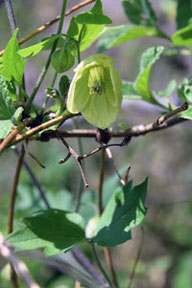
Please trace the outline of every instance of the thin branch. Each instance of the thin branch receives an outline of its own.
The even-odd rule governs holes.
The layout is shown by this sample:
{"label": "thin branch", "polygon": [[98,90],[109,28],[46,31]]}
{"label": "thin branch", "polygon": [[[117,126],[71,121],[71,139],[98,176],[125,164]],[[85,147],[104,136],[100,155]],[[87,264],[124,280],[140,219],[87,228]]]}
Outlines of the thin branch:
{"label": "thin branch", "polygon": [[77,115],[69,113],[62,115],[46,122],[39,125],[33,128],[21,135],[17,135],[13,141],[7,145],[8,147],[16,144],[20,142],[29,138],[39,132],[50,127],[59,123],[63,121],[65,121],[70,118],[77,116]]}
{"label": "thin branch", "polygon": [[[60,14],[53,19],[45,24],[39,27],[34,31],[25,37],[20,40],[19,40],[18,44],[20,45],[28,41],[29,40],[42,32],[47,29],[54,24],[60,20]],[[66,10],[65,16],[67,16],[71,14],[75,11],[91,3],[97,1],[95,0],[86,0],[81,3],[77,4],[67,11]],[[4,52],[4,50],[0,51],[0,56],[2,56]]]}
{"label": "thin branch", "polygon": [[98,281],[101,285],[105,285],[105,281],[103,279],[98,273],[89,261],[78,248],[74,247],[71,251],[74,256],[78,261],[83,266],[86,271],[88,271],[91,276]]}
{"label": "thin branch", "polygon": [[91,245],[95,259],[97,263],[98,267],[108,283],[109,283],[112,288],[113,286],[113,285],[110,279],[102,266],[102,265],[97,254],[97,253],[94,243],[91,243]]}
{"label": "thin branch", "polygon": [[133,267],[130,277],[127,284],[127,288],[131,288],[131,285],[134,278],[135,274],[139,259],[140,259],[141,254],[144,240],[144,231],[142,227],[141,228],[141,233],[142,231],[141,240],[137,254]]}
{"label": "thin branch", "polygon": [[[101,215],[103,211],[102,197],[103,185],[104,181],[105,165],[105,153],[106,155],[105,149],[102,149],[101,154],[101,162],[99,179],[98,196],[98,209],[99,215]],[[118,288],[118,283],[115,271],[113,266],[111,254],[109,248],[105,247],[104,248],[104,252],[106,260],[108,266],[112,277],[112,281],[114,285],[114,286]]]}
{"label": "thin branch", "polygon": [[21,132],[26,126],[28,124],[33,121],[31,120],[33,119],[27,119],[20,124],[13,130],[12,130],[0,144],[0,156],[2,153],[9,145],[19,132]]}
{"label": "thin branch", "polygon": [[184,111],[188,109],[188,103],[186,102],[184,103],[179,107],[172,111],[162,116],[157,119],[156,123],[154,123],[154,127],[156,127],[163,124],[165,122],[169,119]]}
{"label": "thin branch", "polygon": [[0,231],[0,252],[1,254],[10,264],[18,273],[23,281],[27,286],[29,288],[40,288],[40,286],[36,283],[34,281],[29,274],[29,272],[26,266],[23,262],[20,262],[14,254],[9,246],[6,242],[4,237]]}
{"label": "thin branch", "polygon": [[8,234],[12,232],[13,230],[13,222],[14,212],[16,196],[17,192],[17,188],[19,180],[21,170],[25,153],[24,146],[23,144],[22,144],[19,155],[16,171],[14,179],[13,189],[11,197],[10,208],[9,206],[8,221]]}
{"label": "thin branch", "polygon": [[101,154],[101,158],[100,171],[99,178],[98,195],[98,209],[99,215],[101,215],[103,211],[102,197],[102,193],[104,180],[105,164],[105,149],[102,149]]}
{"label": "thin branch", "polygon": [[[84,184],[84,185],[86,188],[90,186],[89,185],[86,178],[84,170],[82,165],[81,160],[79,156],[74,150],[64,139],[64,138],[61,137],[58,131],[56,131],[56,133],[58,137],[62,142],[68,150],[69,152],[76,161],[77,161],[79,168]],[[68,155],[66,156],[67,160],[69,158]],[[59,162],[60,164],[60,161]]]}
{"label": "thin branch", "polygon": [[11,0],[5,0],[5,5],[6,7],[9,20],[9,22],[12,34],[13,34],[16,28],[16,23],[15,19],[12,5]]}
{"label": "thin branch", "polygon": [[119,287],[117,279],[115,270],[114,268],[112,259],[110,249],[108,247],[104,247],[104,250],[106,261],[109,267],[111,274],[113,282],[115,287],[117,288]]}
{"label": "thin branch", "polygon": [[124,185],[126,184],[126,182],[122,177],[120,174],[120,173],[117,168],[113,159],[112,153],[110,149],[108,148],[106,148],[106,152],[108,157],[112,163],[114,170],[118,177],[121,184]]}
{"label": "thin branch", "polygon": [[25,146],[28,154],[36,163],[37,164],[42,168],[45,169],[46,167],[32,154],[29,150],[28,144],[27,142]]}
{"label": "thin branch", "polygon": [[[24,167],[27,171],[32,181],[32,182],[37,189],[39,193],[41,198],[45,205],[47,209],[50,209],[51,208],[49,203],[45,196],[45,193],[41,187],[36,177],[28,164],[24,159],[23,161],[23,165]],[[17,156],[19,155],[19,152],[17,148],[14,151]]]}
{"label": "thin branch", "polygon": [[[44,79],[50,65],[51,61],[52,54],[53,54],[57,47],[57,46],[59,39],[57,38],[54,42],[51,48],[48,58],[44,67],[42,70],[41,74],[40,74],[35,87],[32,92],[27,101],[26,106],[26,111],[24,112],[28,113],[32,104],[33,101]],[[63,0],[62,3],[61,15],[60,16],[59,23],[57,31],[57,35],[59,35],[61,33],[64,22],[67,0]]]}
{"label": "thin branch", "polygon": [[[10,208],[9,206],[8,217],[8,234],[9,234],[13,231],[13,227],[14,211],[16,198],[18,182],[19,182],[19,178],[21,170],[24,157],[25,153],[24,146],[22,143],[21,149],[19,155],[16,171],[14,179],[13,190],[11,195]],[[10,268],[11,276],[11,281],[13,285],[14,288],[18,288],[19,287],[18,285],[17,276],[13,266],[11,264]]]}

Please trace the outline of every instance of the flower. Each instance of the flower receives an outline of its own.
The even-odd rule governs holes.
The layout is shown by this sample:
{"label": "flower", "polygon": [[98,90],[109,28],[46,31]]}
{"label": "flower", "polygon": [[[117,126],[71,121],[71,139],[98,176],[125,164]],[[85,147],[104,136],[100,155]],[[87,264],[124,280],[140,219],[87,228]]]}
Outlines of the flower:
{"label": "flower", "polygon": [[89,57],[84,60],[76,67],[75,72],[76,72],[70,86],[68,96],[67,105],[67,109],[72,113],[81,113],[86,120],[91,124],[101,129],[104,129],[110,126],[116,119],[118,113],[121,107],[122,97],[121,85],[121,81],[118,73],[115,69],[111,63],[115,60],[106,55],[97,54]]}

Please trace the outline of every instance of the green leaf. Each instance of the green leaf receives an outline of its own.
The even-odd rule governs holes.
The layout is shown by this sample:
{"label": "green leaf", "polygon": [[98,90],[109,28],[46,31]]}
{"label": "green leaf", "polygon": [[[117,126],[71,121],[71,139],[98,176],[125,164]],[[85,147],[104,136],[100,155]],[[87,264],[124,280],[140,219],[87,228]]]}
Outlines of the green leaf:
{"label": "green leaf", "polygon": [[142,100],[143,96],[139,94],[135,88],[134,83],[125,81],[122,81],[122,87],[123,99],[125,99],[132,100],[130,99],[137,100]]}
{"label": "green leaf", "polygon": [[192,24],[191,24],[186,27],[179,30],[171,37],[172,41],[175,46],[187,46],[192,45]]}
{"label": "green leaf", "polygon": [[29,250],[39,248],[45,248],[44,253],[49,256],[55,255],[67,251],[85,239],[84,230],[81,228],[82,224],[82,219],[80,215],[76,213],[71,213],[64,211],[56,209],[49,209],[51,210],[37,212],[33,216],[29,217],[23,219],[23,227],[9,235],[8,234],[7,240],[10,244],[14,245],[18,250]]}
{"label": "green leaf", "polygon": [[13,127],[13,124],[11,120],[0,120],[0,139],[4,139],[11,131]]}
{"label": "green leaf", "polygon": [[158,36],[158,32],[156,28],[150,27],[131,25],[120,25],[122,26],[110,27],[104,28],[101,34],[101,35],[105,35],[104,36],[100,38],[98,45],[98,51],[101,52],[105,50],[113,48],[118,46],[131,40],[132,40],[143,37],[147,37]]}
{"label": "green leaf", "polygon": [[144,182],[137,186],[132,189],[132,182],[130,181],[127,185],[119,187],[111,198],[100,219],[96,230],[96,234],[91,240],[101,246],[112,247],[123,243],[131,238],[131,228],[139,225],[143,220],[146,213],[147,209],[144,205],[147,189],[147,178]]}
{"label": "green leaf", "polygon": [[190,79],[185,78],[182,82],[178,87],[178,95],[183,102],[187,101],[188,102],[192,103],[192,81],[191,77]]}
{"label": "green leaf", "polygon": [[177,84],[175,80],[171,80],[167,87],[164,91],[156,90],[155,93],[157,96],[167,98],[172,94],[175,89]]}
{"label": "green leaf", "polygon": [[[93,25],[86,25],[78,24],[79,30],[80,32],[82,28],[83,30],[81,35],[80,50],[82,52],[89,48],[93,42],[95,42],[100,36],[100,34],[104,27],[104,25],[97,25],[91,24]],[[79,34],[75,36],[76,40],[78,40],[80,34]]]}
{"label": "green leaf", "polygon": [[72,17],[71,21],[70,22],[69,29],[68,27],[67,35],[70,35],[68,36],[73,37],[79,33],[79,29],[78,24],[75,17]]}
{"label": "green leaf", "polygon": [[4,53],[2,57],[2,62],[3,68],[4,69],[0,70],[0,74],[4,77],[5,80],[11,81],[12,79],[13,78],[19,86],[20,85],[21,85],[26,61],[23,61],[22,57],[19,55],[18,54],[19,49],[20,49],[18,44],[17,41],[17,36],[18,30],[16,29],[12,37],[8,43],[5,49]]}
{"label": "green leaf", "polygon": [[102,4],[101,0],[97,0],[94,6],[90,11],[80,14],[76,17],[76,21],[80,24],[95,24],[99,25],[106,24],[111,24],[112,22],[110,18],[104,15],[103,14],[102,8]]}
{"label": "green leaf", "polygon": [[11,119],[12,123],[17,124],[19,124],[20,120],[21,121],[24,110],[24,108],[22,107],[18,107],[14,114],[13,115]]}
{"label": "green leaf", "polygon": [[6,120],[11,119],[15,111],[15,108],[14,108],[12,99],[10,95],[9,88],[6,81],[4,80],[2,76],[0,76],[0,120]]}
{"label": "green leaf", "polygon": [[141,24],[147,26],[155,26],[156,18],[155,13],[149,1],[150,0],[123,0],[122,3],[125,13],[129,20],[134,24],[140,25]]}
{"label": "green leaf", "polygon": [[188,106],[190,107],[185,111],[184,111],[178,115],[182,118],[192,120],[192,106]]}
{"label": "green leaf", "polygon": [[177,0],[177,16],[176,14],[177,29],[179,29],[183,28],[191,23],[192,17],[192,1],[190,0],[184,0],[186,1],[181,0]]}
{"label": "green leaf", "polygon": [[34,45],[28,47],[20,50],[19,49],[18,54],[24,58],[26,58],[34,56],[38,54],[43,50],[46,49],[47,44],[50,42],[50,39],[47,39],[43,41]]}
{"label": "green leaf", "polygon": [[153,103],[153,97],[150,90],[150,82],[149,84],[151,69],[154,64],[159,58],[164,49],[162,46],[157,46],[159,47],[152,47],[146,50],[142,55],[140,65],[140,72],[135,82],[135,87],[138,93],[142,95],[143,96],[143,100]]}
{"label": "green leaf", "polygon": [[54,34],[42,40],[41,42],[28,47],[20,50],[19,49],[18,54],[24,58],[26,58],[34,56],[38,54],[43,50],[47,50],[52,48],[53,43],[59,38],[57,47],[62,47],[64,44],[65,40],[62,37],[64,36],[61,34],[58,35]]}

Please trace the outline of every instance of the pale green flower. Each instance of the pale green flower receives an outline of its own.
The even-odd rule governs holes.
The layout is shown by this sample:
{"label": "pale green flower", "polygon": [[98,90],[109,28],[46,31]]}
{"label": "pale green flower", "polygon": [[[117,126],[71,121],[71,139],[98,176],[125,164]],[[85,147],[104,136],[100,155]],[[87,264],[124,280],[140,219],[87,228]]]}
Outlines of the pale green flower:
{"label": "pale green flower", "polygon": [[93,125],[101,129],[104,129],[110,126],[116,119],[118,113],[121,107],[122,97],[121,85],[121,81],[119,75],[111,63],[115,60],[106,55],[97,54],[91,56],[87,58],[78,65],[75,70],[75,74],[70,86],[68,95],[67,108],[71,113],[81,113],[86,120]]}

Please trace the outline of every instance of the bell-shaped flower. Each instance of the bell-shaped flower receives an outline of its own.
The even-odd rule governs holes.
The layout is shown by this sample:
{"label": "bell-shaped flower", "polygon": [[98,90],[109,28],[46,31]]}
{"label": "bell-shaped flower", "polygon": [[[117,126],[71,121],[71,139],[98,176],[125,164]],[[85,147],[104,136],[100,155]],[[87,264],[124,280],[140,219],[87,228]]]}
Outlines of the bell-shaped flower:
{"label": "bell-shaped flower", "polygon": [[115,60],[106,55],[97,54],[91,56],[87,58],[78,65],[75,70],[75,74],[70,86],[68,96],[67,105],[67,109],[72,113],[81,113],[86,120],[91,124],[101,129],[105,129],[115,122],[118,113],[121,107],[122,100],[122,96],[121,81],[118,73],[115,69],[111,63]]}

